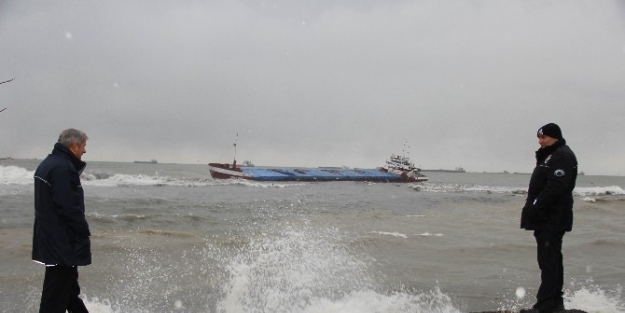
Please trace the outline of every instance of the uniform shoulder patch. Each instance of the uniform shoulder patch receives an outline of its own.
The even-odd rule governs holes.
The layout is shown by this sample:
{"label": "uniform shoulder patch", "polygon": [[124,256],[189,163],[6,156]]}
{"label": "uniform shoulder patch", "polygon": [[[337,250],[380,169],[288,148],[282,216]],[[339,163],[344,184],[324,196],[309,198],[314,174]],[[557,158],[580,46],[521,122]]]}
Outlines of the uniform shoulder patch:
{"label": "uniform shoulder patch", "polygon": [[564,170],[560,169],[556,169],[554,172],[554,176],[557,177],[563,177],[567,174],[566,173]]}

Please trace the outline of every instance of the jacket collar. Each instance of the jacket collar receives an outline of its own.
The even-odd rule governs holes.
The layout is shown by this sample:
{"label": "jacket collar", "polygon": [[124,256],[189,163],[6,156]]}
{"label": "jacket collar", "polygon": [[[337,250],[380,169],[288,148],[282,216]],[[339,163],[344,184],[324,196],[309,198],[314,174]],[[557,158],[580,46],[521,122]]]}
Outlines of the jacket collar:
{"label": "jacket collar", "polygon": [[539,164],[543,162],[546,158],[559,148],[567,144],[564,138],[562,138],[552,145],[548,147],[538,149],[536,152],[536,158],[537,164]]}
{"label": "jacket collar", "polygon": [[83,171],[86,166],[86,162],[83,161],[77,158],[67,147],[60,143],[56,143],[52,152],[52,154],[58,155],[61,156],[71,162],[78,171],[80,173]]}

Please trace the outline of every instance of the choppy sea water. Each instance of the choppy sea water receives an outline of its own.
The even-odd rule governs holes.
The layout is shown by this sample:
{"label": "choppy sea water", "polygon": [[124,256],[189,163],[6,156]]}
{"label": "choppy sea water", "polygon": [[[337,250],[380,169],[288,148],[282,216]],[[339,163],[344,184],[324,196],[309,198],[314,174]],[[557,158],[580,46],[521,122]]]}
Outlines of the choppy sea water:
{"label": "choppy sea water", "polygon": [[[80,268],[80,282],[85,300],[91,312],[307,312],[470,312],[490,310],[517,310],[532,304],[539,282],[533,234],[519,229],[519,217],[529,176],[520,174],[452,173],[429,173],[430,182],[414,184],[375,184],[358,182],[302,183],[268,183],[212,180],[205,165],[150,164],[89,162],[82,179],[86,195],[87,216],[92,232],[93,265]],[[564,236],[566,307],[593,312],[625,312],[625,296],[621,290],[625,278],[625,177],[595,176],[579,176],[576,193],[574,230]],[[2,312],[36,312],[45,268],[30,261],[33,214],[33,172],[39,161],[13,160],[0,163],[0,304]]]}

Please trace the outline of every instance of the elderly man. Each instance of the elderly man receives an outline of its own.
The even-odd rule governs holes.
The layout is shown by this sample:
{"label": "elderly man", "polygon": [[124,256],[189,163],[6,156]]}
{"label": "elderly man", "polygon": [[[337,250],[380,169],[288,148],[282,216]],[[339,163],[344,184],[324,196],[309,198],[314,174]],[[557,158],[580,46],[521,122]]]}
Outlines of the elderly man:
{"label": "elderly man", "polygon": [[88,312],[83,302],[79,297],[80,291],[77,266],[85,266],[91,264],[90,236],[89,226],[85,217],[84,195],[79,176],[87,164],[80,159],[86,151],[87,136],[81,131],[74,129],[67,129],[62,132],[52,152],[40,164],[35,172],[34,178],[35,192],[35,213],[32,256],[33,260],[46,266],[39,313],[64,313],[66,310],[71,313],[77,313]]}
{"label": "elderly man", "polygon": [[537,295],[537,301],[531,309],[520,310],[524,313],[547,313],[564,311],[563,298],[563,259],[561,251],[564,233],[572,230],[573,220],[573,191],[575,187],[577,174],[577,159],[572,150],[567,146],[559,126],[553,123],[549,123],[540,128],[537,133],[538,140],[540,147],[536,152],[536,165],[530,180],[526,202],[522,211],[521,228],[528,230],[533,230],[537,245],[537,259],[541,274],[541,283]]}

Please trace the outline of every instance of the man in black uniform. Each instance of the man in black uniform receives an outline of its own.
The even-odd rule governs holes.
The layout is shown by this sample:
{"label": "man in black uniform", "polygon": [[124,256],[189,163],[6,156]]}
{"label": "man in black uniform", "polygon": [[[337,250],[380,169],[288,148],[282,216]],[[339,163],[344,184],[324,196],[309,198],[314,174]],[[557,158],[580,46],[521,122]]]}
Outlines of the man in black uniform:
{"label": "man in black uniform", "polygon": [[74,129],[67,129],[62,132],[51,154],[42,161],[35,172],[35,215],[32,254],[32,259],[37,262],[46,265],[45,275],[39,312],[44,313],[82,313],[89,312],[79,297],[80,291],[77,266],[91,265],[90,237],[90,229],[85,217],[84,195],[80,179],[80,175],[87,164],[80,159],[86,151],[87,136],[81,131]]}
{"label": "man in black uniform", "polygon": [[531,309],[523,309],[520,313],[547,313],[564,311],[563,298],[563,276],[562,239],[565,233],[572,230],[573,218],[573,191],[575,187],[577,172],[577,159],[572,150],[567,146],[559,126],[553,123],[549,123],[538,130],[537,135],[540,147],[536,152],[536,165],[530,180],[527,199],[522,211],[521,222],[521,228],[528,230],[533,230],[537,245],[537,259],[541,274],[541,283],[537,295],[537,301]]}

